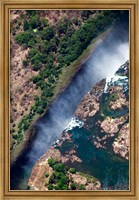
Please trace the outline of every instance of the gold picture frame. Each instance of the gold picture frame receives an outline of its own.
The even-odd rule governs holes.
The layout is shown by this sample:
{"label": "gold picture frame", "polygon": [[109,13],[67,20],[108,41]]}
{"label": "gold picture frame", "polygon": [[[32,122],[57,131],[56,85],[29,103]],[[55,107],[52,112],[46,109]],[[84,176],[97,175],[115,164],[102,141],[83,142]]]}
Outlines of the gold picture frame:
{"label": "gold picture frame", "polygon": [[[68,0],[64,1],[55,0],[51,1],[45,0],[38,1],[38,0],[31,1],[21,0],[20,1],[16,0],[15,1],[11,0],[0,0],[1,18],[1,22],[0,43],[1,56],[0,63],[0,86],[1,91],[0,106],[1,106],[0,113],[1,130],[0,139],[0,199],[10,200],[19,199],[36,199],[57,200],[55,199],[64,200],[74,199],[91,200],[91,199],[98,200],[102,199],[109,200],[115,199],[118,200],[139,200],[139,147],[139,127],[138,123],[139,117],[139,92],[138,88],[139,82],[139,44],[139,24],[138,26],[139,18],[139,0],[123,0],[119,1],[111,0],[106,0],[105,2],[102,0],[88,0],[84,2],[80,0],[74,0],[76,1]],[[45,192],[37,191],[10,191],[9,188],[9,133],[9,104],[10,106],[9,97],[9,54],[9,9],[122,9],[128,9],[130,12],[130,64],[131,70],[130,78],[131,76],[130,87],[130,104],[131,108],[130,117],[131,121],[130,134],[130,142],[131,146],[130,157],[130,186],[131,186],[129,191],[73,191],[49,191]]]}

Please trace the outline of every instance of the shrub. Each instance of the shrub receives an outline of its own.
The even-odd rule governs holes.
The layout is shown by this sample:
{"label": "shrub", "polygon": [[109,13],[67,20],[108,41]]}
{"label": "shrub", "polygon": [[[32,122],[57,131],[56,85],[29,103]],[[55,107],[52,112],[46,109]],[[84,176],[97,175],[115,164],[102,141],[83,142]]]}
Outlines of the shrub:
{"label": "shrub", "polygon": [[23,65],[25,68],[28,64],[27,60],[23,60]]}
{"label": "shrub", "polygon": [[25,44],[28,45],[28,42],[32,39],[32,35],[29,31],[25,31],[25,32],[19,34],[15,36],[15,39],[18,44],[21,45]]}
{"label": "shrub", "polygon": [[79,187],[79,190],[85,190],[85,186],[81,184]]}
{"label": "shrub", "polygon": [[35,44],[36,43],[34,39],[31,39],[28,43],[28,47],[33,47]]}
{"label": "shrub", "polygon": [[69,179],[67,176],[63,175],[61,178],[61,183],[64,184],[68,183]]}
{"label": "shrub", "polygon": [[38,71],[41,67],[41,65],[37,64],[35,65],[33,65],[32,68],[34,71]]}
{"label": "shrub", "polygon": [[70,168],[69,171],[71,173],[75,173],[76,172],[75,168]]}
{"label": "shrub", "polygon": [[76,190],[76,186],[75,183],[71,183],[71,185],[70,185],[72,190]]}
{"label": "shrub", "polygon": [[26,122],[25,121],[23,129],[26,131],[29,127],[29,124]]}
{"label": "shrub", "polygon": [[110,100],[112,101],[116,101],[118,98],[118,94],[114,93],[112,95],[111,93]]}
{"label": "shrub", "polygon": [[48,189],[49,190],[53,190],[54,188],[55,187],[51,184],[49,184]]}
{"label": "shrub", "polygon": [[52,174],[49,179],[49,183],[51,184],[55,183],[55,178],[54,174]]}
{"label": "shrub", "polygon": [[39,101],[39,97],[36,95],[35,94],[34,99],[35,101]]}
{"label": "shrub", "polygon": [[50,40],[54,35],[54,33],[52,27],[46,27],[48,28],[44,28],[41,32],[42,38],[46,40]]}
{"label": "shrub", "polygon": [[55,165],[56,161],[54,159],[50,158],[49,157],[48,162],[49,166],[52,167]]}
{"label": "shrub", "polygon": [[29,51],[28,56],[30,58],[31,58],[35,56],[38,52],[35,48],[33,48]]}
{"label": "shrub", "polygon": [[54,170],[58,172],[65,172],[65,165],[63,163],[59,163],[54,165]]}
{"label": "shrub", "polygon": [[46,173],[45,176],[47,179],[49,177],[49,173]]}
{"label": "shrub", "polygon": [[11,136],[15,139],[19,138],[18,137],[18,134],[16,133],[15,133]]}
{"label": "shrub", "polygon": [[31,59],[31,63],[34,64],[39,65],[37,64],[41,64],[41,57],[42,59],[41,53],[39,53],[35,54],[35,56]]}
{"label": "shrub", "polygon": [[24,31],[28,30],[30,27],[30,26],[29,22],[25,20],[24,23]]}
{"label": "shrub", "polygon": [[66,185],[63,185],[61,189],[64,190],[68,190],[68,185],[64,184]]}
{"label": "shrub", "polygon": [[28,190],[30,190],[30,186],[28,184],[27,189]]}
{"label": "shrub", "polygon": [[32,16],[36,15],[37,13],[37,11],[35,10],[26,10],[27,15]]}
{"label": "shrub", "polygon": [[38,28],[40,24],[40,20],[38,16],[36,15],[34,16],[32,16],[30,20],[30,22],[32,29]]}
{"label": "shrub", "polygon": [[57,179],[61,179],[61,177],[65,174],[63,172],[59,172],[55,171],[55,176]]}
{"label": "shrub", "polygon": [[43,18],[42,21],[43,26],[48,26],[48,20]]}
{"label": "shrub", "polygon": [[37,111],[38,114],[43,114],[44,111],[40,106]]}

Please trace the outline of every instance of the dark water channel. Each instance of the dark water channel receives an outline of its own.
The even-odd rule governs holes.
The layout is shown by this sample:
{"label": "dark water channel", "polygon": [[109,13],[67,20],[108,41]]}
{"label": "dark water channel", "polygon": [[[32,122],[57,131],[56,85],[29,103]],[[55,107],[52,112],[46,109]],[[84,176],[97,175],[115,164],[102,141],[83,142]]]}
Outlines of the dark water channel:
{"label": "dark water channel", "polygon": [[81,163],[77,162],[69,163],[69,167],[75,167],[77,171],[94,176],[96,178],[101,182],[101,189],[108,190],[128,190],[129,188],[129,164],[128,160],[122,158],[115,154],[112,150],[111,145],[112,141],[109,140],[110,146],[106,149],[101,148],[97,148],[93,145],[92,134],[96,135],[99,130],[95,129],[90,129],[88,130],[84,128],[75,127],[70,131],[69,132],[73,135],[71,136],[73,143],[65,141],[63,145],[61,147],[57,147],[63,155],[68,151],[69,151],[73,148],[77,149],[76,150],[76,154],[82,161]]}
{"label": "dark water channel", "polygon": [[[10,178],[10,190],[26,190],[28,181],[32,168],[35,163],[50,147],[60,136],[62,132],[68,124],[73,116],[76,109],[83,96],[90,90],[95,83],[108,76],[115,72],[119,67],[129,59],[128,54],[128,29],[122,26],[115,27],[104,40],[100,40],[96,49],[94,53],[90,57],[82,66],[80,70],[74,77],[72,81],[65,91],[53,102],[46,113],[42,118],[38,120],[35,126],[35,135],[28,149],[27,148],[12,167],[11,165]],[[96,150],[95,147],[91,147],[87,142],[87,149],[90,153],[84,155],[83,147],[80,150],[80,156],[89,161],[87,162],[91,162],[90,158],[86,157],[90,155],[94,155],[94,159],[96,159],[95,174],[97,174],[100,179],[104,178],[101,172],[103,170],[104,162],[110,161],[107,163],[108,175],[111,169],[111,164],[115,165],[115,169],[119,169],[121,174],[125,173],[123,168],[119,168],[118,162],[114,162],[110,159],[111,155],[109,155],[104,151],[100,150]],[[80,136],[80,131],[75,132],[74,136],[76,141],[76,137]],[[85,171],[89,171],[92,169],[87,167],[89,166],[86,162],[86,168]],[[82,136],[80,139],[80,146],[82,146]],[[92,168],[94,168],[93,165],[92,163]]]}

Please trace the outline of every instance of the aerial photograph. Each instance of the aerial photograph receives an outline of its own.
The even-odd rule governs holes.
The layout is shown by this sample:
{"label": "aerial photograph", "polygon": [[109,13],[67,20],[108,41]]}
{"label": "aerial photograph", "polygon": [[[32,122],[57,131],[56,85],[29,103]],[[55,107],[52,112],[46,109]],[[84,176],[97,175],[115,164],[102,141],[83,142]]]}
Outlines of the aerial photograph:
{"label": "aerial photograph", "polygon": [[9,144],[10,166],[10,190],[31,191],[56,191],[60,190],[65,191],[105,191],[110,190],[125,191],[130,190],[130,118],[129,112],[130,108],[130,73],[129,40],[130,36],[129,29],[129,10],[100,10],[86,9],[82,10],[78,9],[28,10],[18,9],[20,10],[10,10],[10,123]]}

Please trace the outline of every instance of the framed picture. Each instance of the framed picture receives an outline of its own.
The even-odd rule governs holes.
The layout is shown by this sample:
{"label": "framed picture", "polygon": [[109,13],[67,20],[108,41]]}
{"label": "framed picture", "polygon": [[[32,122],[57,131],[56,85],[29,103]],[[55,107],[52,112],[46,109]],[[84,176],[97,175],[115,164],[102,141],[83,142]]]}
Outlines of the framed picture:
{"label": "framed picture", "polygon": [[1,199],[89,199],[123,199],[128,200],[139,199],[138,186],[138,147],[139,143],[138,132],[138,90],[137,86],[139,81],[138,75],[139,71],[138,66],[138,33],[137,18],[139,21],[138,10],[138,1],[124,0],[120,2],[109,1],[105,2],[88,1],[84,3],[78,0],[74,2],[69,0],[61,2],[57,0],[52,2],[46,1],[7,1],[1,1],[1,56],[1,110],[1,122],[2,127],[1,142]]}

